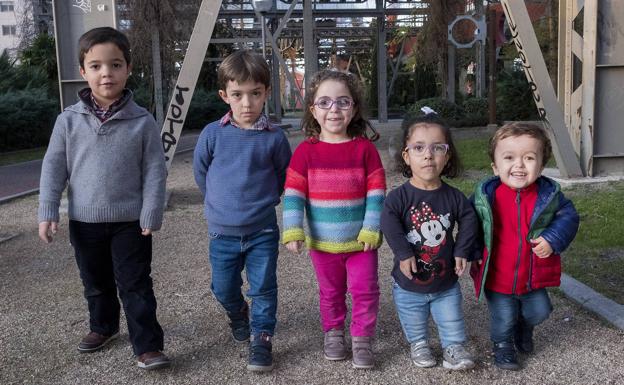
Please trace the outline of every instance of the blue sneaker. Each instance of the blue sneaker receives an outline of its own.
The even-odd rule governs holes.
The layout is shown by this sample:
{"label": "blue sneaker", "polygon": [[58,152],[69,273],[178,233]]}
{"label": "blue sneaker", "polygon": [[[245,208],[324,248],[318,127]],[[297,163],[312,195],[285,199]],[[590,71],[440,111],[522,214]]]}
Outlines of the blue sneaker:
{"label": "blue sneaker", "polygon": [[493,348],[494,356],[494,362],[497,367],[501,369],[508,370],[516,370],[521,369],[517,359],[516,351],[512,342],[502,342],[494,344],[494,350]]}
{"label": "blue sneaker", "polygon": [[247,370],[257,372],[267,372],[273,369],[272,349],[271,336],[264,332],[260,334],[252,336],[249,348],[249,362],[248,360]]}
{"label": "blue sneaker", "polygon": [[250,330],[249,323],[248,306],[246,302],[243,308],[239,312],[231,313],[227,314],[231,322],[229,323],[233,340],[237,343],[246,343],[250,338]]}

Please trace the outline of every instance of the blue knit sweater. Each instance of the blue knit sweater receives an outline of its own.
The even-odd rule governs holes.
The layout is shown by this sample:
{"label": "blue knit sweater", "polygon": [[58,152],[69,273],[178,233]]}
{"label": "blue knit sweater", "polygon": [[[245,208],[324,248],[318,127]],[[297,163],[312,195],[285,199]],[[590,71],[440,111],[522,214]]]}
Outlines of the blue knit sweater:
{"label": "blue knit sweater", "polygon": [[286,171],[291,155],[291,150],[287,139],[281,129],[276,127],[270,130],[247,130],[238,128],[228,123],[222,126],[218,120],[206,126],[201,133],[195,149],[193,167],[196,183],[204,195],[205,215],[208,223],[209,231],[225,235],[247,235],[260,230],[276,221],[275,206],[279,204],[284,184]]}

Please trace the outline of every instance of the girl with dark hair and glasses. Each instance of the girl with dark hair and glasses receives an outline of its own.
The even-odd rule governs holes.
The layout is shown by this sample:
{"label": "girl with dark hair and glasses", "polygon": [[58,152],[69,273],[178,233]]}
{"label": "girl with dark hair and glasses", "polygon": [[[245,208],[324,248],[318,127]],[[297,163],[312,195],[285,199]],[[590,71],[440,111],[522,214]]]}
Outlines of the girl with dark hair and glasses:
{"label": "girl with dark hair and glasses", "polygon": [[[381,229],[394,254],[393,282],[393,296],[403,330],[410,345],[411,359],[416,366],[425,368],[437,365],[428,343],[428,322],[430,313],[438,329],[443,352],[443,366],[448,369],[463,370],[474,367],[473,358],[464,346],[467,341],[462,306],[462,296],[458,279],[468,267],[467,258],[472,255],[473,240],[477,235],[477,218],[469,201],[461,192],[445,183],[440,177],[457,177],[461,170],[461,164],[448,127],[431,109],[424,107],[425,115],[408,117],[403,121],[402,150],[397,157],[397,167],[409,180],[388,194],[381,216]],[[458,231],[454,239],[453,230],[457,224]]]}

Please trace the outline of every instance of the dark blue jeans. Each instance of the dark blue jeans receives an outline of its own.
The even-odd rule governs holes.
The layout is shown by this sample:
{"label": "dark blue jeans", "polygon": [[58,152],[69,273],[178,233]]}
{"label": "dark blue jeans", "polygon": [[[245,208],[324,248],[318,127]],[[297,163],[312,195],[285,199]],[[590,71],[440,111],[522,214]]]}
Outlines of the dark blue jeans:
{"label": "dark blue jeans", "polygon": [[212,278],[211,289],[218,301],[228,313],[238,313],[244,308],[245,304],[241,289],[243,282],[241,274],[245,270],[249,288],[246,294],[252,299],[250,326],[252,334],[256,335],[263,332],[273,336],[276,322],[277,298],[278,291],[276,270],[278,253],[279,231],[277,223],[252,234],[243,236],[231,236],[210,232],[209,256],[212,269]]}
{"label": "dark blue jeans", "polygon": [[539,324],[547,319],[552,311],[552,306],[546,289],[540,289],[518,296],[498,293],[488,290],[485,291],[487,301],[490,315],[490,329],[491,339],[493,343],[508,342],[512,342],[515,328],[519,321],[522,320],[526,326],[533,327]]}
{"label": "dark blue jeans", "polygon": [[111,335],[117,333],[119,329],[120,306],[117,295],[117,290],[122,301],[127,322],[130,340],[135,356],[146,352],[163,350],[163,331],[157,320],[156,313],[157,304],[152,287],[151,271],[152,249],[152,236],[142,236],[139,221],[112,223],[87,223],[70,220],[69,224],[70,240],[75,250],[75,256],[84,288],[84,295],[88,303],[91,331],[104,335]]}

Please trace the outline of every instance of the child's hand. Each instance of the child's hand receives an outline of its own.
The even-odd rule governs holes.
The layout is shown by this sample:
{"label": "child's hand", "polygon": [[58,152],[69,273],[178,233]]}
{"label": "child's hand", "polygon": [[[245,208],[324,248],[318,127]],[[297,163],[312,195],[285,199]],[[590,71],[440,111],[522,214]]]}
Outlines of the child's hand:
{"label": "child's hand", "polygon": [[52,242],[53,238],[51,237],[56,234],[58,229],[58,222],[44,221],[39,223],[38,230],[39,237],[45,242],[48,243]]}
{"label": "child's hand", "polygon": [[363,251],[369,251],[374,249],[373,245],[365,242],[359,242],[363,244]]}
{"label": "child's hand", "polygon": [[144,228],[141,233],[143,236],[147,236],[152,234],[152,230],[148,228]]}
{"label": "child's hand", "polygon": [[285,244],[287,245],[285,245],[288,250],[294,253],[299,254],[303,249],[303,241],[298,240],[296,241],[292,241]]}
{"label": "child's hand", "polygon": [[540,258],[546,258],[550,256],[553,252],[553,250],[549,243],[541,236],[536,239],[531,239],[530,241],[532,245],[532,251]]}
{"label": "child's hand", "polygon": [[411,280],[413,277],[413,273],[417,272],[417,267],[416,258],[413,256],[409,258],[401,261],[400,260],[399,267],[401,271],[407,278]]}
{"label": "child's hand", "polygon": [[465,270],[469,267],[469,263],[466,258],[460,257],[455,257],[455,272],[457,276],[461,276]]}

